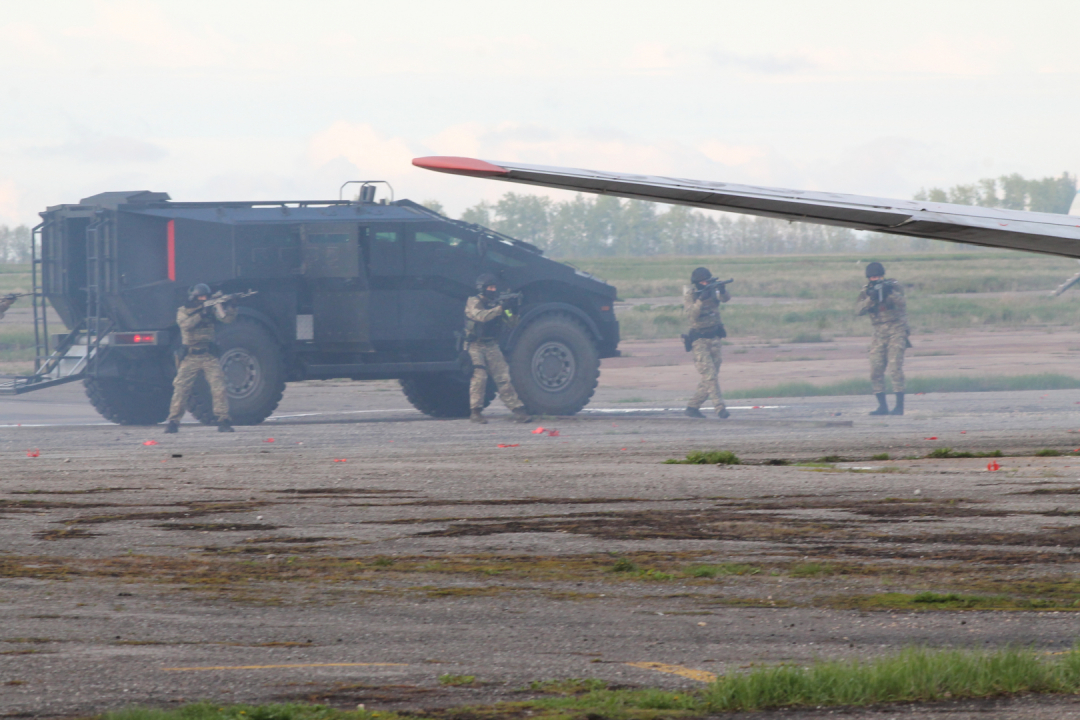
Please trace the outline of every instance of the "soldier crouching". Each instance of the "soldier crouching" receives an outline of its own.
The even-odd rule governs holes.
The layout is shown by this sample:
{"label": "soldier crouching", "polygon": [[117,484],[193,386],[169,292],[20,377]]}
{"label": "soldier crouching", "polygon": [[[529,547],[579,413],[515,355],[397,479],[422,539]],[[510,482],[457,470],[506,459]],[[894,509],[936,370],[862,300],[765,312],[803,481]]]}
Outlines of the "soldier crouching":
{"label": "soldier crouching", "polygon": [[218,421],[218,432],[233,432],[230,418],[226,382],[218,357],[218,351],[214,342],[216,323],[232,323],[237,315],[237,308],[228,302],[207,307],[203,305],[211,296],[210,288],[201,282],[190,289],[188,302],[177,310],[177,321],[182,337],[182,355],[173,384],[173,394],[165,433],[176,433],[185,411],[188,399],[200,372],[204,375],[210,387],[214,413]]}
{"label": "soldier crouching", "polygon": [[[895,280],[886,280],[884,266],[878,262],[871,262],[866,269],[867,284],[860,293],[857,304],[858,315],[869,315],[872,321],[874,333],[869,350],[872,389],[878,401],[878,407],[869,415],[904,415],[905,378],[903,368],[905,349],[910,347],[905,295],[902,286]],[[889,374],[896,400],[894,408],[890,411],[886,402],[885,381],[886,370]]]}
{"label": "soldier crouching", "polygon": [[509,368],[498,344],[506,318],[513,314],[497,300],[498,290],[498,280],[494,275],[484,274],[477,278],[476,285],[478,292],[467,300],[465,310],[465,347],[469,355],[473,368],[470,390],[470,421],[483,424],[488,421],[482,416],[489,374],[495,382],[501,399],[512,412],[512,421],[527,422],[532,419],[525,409],[511,382]]}
{"label": "soldier crouching", "polygon": [[718,284],[708,269],[700,267],[694,270],[691,276],[691,285],[684,294],[684,309],[690,323],[690,331],[684,337],[687,347],[693,354],[693,359],[699,378],[697,390],[688,403],[685,415],[696,418],[705,418],[699,409],[708,398],[712,403],[720,419],[729,417],[718,382],[718,375],[722,360],[721,354],[722,340],[726,335],[719,313],[719,303],[731,300],[724,284]]}

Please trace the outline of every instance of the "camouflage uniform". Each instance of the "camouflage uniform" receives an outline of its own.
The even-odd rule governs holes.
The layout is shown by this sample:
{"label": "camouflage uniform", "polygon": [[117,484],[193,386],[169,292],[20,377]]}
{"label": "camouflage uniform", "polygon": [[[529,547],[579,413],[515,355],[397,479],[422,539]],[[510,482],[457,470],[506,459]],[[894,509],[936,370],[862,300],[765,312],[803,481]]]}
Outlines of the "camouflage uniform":
{"label": "camouflage uniform", "polygon": [[7,310],[13,305],[17,298],[13,297],[2,297],[0,300],[0,319],[3,319]]}
{"label": "camouflage uniform", "polygon": [[200,306],[193,307],[183,306],[178,309],[177,321],[187,353],[180,363],[173,383],[174,389],[168,419],[169,423],[178,423],[184,414],[188,398],[199,373],[203,373],[210,387],[213,401],[213,411],[219,422],[230,420],[226,382],[220,363],[213,350],[216,322],[232,323],[237,315],[237,308],[217,305],[206,313]]}
{"label": "camouflage uniform", "polygon": [[894,280],[884,280],[886,291],[884,302],[877,303],[876,292],[872,298],[869,283],[860,294],[857,305],[858,315],[870,315],[874,332],[869,351],[873,392],[877,394],[886,392],[884,380],[887,368],[892,384],[894,393],[905,393],[905,379],[903,371],[904,354],[908,345],[909,330],[906,313],[906,302],[902,286]]}
{"label": "camouflage uniform", "polygon": [[[691,348],[695,367],[700,376],[696,392],[688,402],[687,408],[699,409],[706,400],[711,400],[718,413],[726,407],[718,382],[718,375],[722,360],[721,354],[722,340],[718,337],[713,338],[699,338],[693,341]],[[690,286],[684,293],[684,310],[690,322],[690,329],[707,332],[721,326],[719,304],[731,299],[725,287],[704,298],[696,298],[694,286]]]}
{"label": "camouflage uniform", "polygon": [[498,344],[498,333],[504,313],[503,307],[480,296],[471,296],[466,303],[465,316],[467,321],[472,321],[472,334],[477,336],[464,344],[473,365],[473,373],[470,386],[470,409],[475,410],[483,409],[489,373],[497,385],[500,398],[509,409],[514,410],[524,407],[524,403],[519,399],[511,382],[509,368]]}

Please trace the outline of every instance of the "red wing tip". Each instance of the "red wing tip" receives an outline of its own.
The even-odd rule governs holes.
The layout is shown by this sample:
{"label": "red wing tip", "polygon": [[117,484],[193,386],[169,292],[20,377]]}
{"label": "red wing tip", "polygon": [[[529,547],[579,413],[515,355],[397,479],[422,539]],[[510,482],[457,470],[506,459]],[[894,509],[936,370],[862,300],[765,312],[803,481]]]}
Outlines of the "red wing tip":
{"label": "red wing tip", "polygon": [[510,172],[504,168],[482,160],[472,158],[448,156],[430,156],[428,157],[416,158],[411,162],[414,166],[435,171],[480,177],[503,176]]}

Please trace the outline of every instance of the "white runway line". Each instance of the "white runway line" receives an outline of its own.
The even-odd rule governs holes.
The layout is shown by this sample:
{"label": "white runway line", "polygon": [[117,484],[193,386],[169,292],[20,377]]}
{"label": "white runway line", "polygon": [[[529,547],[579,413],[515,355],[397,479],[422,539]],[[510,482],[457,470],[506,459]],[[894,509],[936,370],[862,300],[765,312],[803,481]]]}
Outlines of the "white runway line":
{"label": "white runway line", "polygon": [[[403,413],[420,413],[416,409],[406,408],[397,409],[389,408],[387,409],[343,411],[328,411],[293,413],[282,415],[274,415],[266,418],[265,422],[301,418],[335,415],[370,414]],[[620,414],[670,412],[682,413],[686,408],[585,408],[577,414]],[[94,423],[18,423],[0,424],[0,428],[35,428],[115,426],[112,422],[96,422]],[[728,406],[727,410],[783,409],[790,406]],[[182,425],[200,425],[197,421],[184,420]]]}

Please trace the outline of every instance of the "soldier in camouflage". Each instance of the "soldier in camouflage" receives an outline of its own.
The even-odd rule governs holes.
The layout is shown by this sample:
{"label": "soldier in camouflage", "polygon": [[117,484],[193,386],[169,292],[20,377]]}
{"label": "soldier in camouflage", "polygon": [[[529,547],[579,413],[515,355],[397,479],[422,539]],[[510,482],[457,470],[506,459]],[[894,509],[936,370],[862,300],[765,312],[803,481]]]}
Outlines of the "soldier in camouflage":
{"label": "soldier in camouflage", "polygon": [[685,338],[690,349],[699,378],[697,390],[688,403],[685,415],[696,418],[705,418],[699,409],[707,399],[711,401],[720,419],[729,417],[718,383],[718,375],[721,364],[721,342],[726,335],[719,313],[719,304],[731,300],[725,286],[709,290],[704,289],[713,279],[711,272],[703,267],[697,267],[691,275],[691,285],[684,294],[684,310],[690,322],[690,332]]}
{"label": "soldier in camouflage", "polygon": [[0,319],[3,319],[7,310],[14,304],[18,297],[18,295],[12,294],[0,298]]}
{"label": "soldier in camouflage", "polygon": [[228,302],[207,308],[202,305],[212,296],[209,286],[201,283],[190,288],[188,302],[179,308],[177,314],[177,324],[180,328],[182,337],[182,358],[179,363],[174,381],[174,387],[166,433],[176,433],[186,408],[187,400],[200,372],[204,375],[211,389],[214,415],[218,418],[218,432],[232,432],[225,378],[217,356],[218,352],[214,341],[216,323],[232,323],[237,315],[237,308]]}
{"label": "soldier in camouflage", "polygon": [[509,368],[498,344],[505,322],[513,317],[513,312],[498,302],[498,279],[492,274],[483,274],[477,278],[477,294],[468,298],[465,309],[465,348],[469,355],[473,369],[470,387],[470,421],[484,425],[487,421],[482,414],[489,375],[496,382],[500,398],[512,412],[512,421],[527,422],[532,419],[525,409],[511,382]]}
{"label": "soldier in camouflage", "polygon": [[[873,325],[874,333],[869,350],[872,388],[880,405],[869,415],[904,415],[905,380],[903,366],[905,350],[910,346],[905,297],[902,286],[894,280],[886,280],[884,266],[878,262],[871,262],[866,269],[867,284],[859,295],[857,306],[858,315],[869,315]],[[896,399],[894,408],[890,411],[887,405],[884,380],[887,369]]]}

